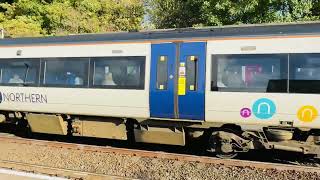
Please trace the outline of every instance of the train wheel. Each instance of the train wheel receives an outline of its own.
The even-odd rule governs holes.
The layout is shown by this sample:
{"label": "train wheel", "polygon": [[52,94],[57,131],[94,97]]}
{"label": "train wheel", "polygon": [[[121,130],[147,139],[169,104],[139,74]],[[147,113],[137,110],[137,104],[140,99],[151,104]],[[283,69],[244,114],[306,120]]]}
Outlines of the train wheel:
{"label": "train wheel", "polygon": [[237,156],[238,156],[238,152],[236,152],[233,146],[233,140],[229,137],[224,135],[220,135],[225,131],[218,131],[212,133],[209,139],[209,152],[213,152],[215,155],[217,157],[225,159],[229,159],[234,158]]}

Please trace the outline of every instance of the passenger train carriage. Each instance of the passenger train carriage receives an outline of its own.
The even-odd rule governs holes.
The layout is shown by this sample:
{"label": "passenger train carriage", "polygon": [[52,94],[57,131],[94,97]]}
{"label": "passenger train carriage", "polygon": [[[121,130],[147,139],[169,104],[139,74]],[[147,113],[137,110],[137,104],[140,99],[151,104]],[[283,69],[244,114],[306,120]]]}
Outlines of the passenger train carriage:
{"label": "passenger train carriage", "polygon": [[234,26],[195,29],[181,29],[157,31],[79,35],[56,37],[4,39],[0,40],[0,63],[1,121],[16,123],[20,126],[25,126],[33,132],[40,133],[94,137],[126,140],[130,139],[139,142],[178,145],[183,145],[199,140],[205,142],[202,146],[220,157],[233,157],[240,152],[246,152],[252,149],[278,149],[318,155],[319,151],[320,120],[318,115],[320,108],[320,23],[306,23],[302,24]]}

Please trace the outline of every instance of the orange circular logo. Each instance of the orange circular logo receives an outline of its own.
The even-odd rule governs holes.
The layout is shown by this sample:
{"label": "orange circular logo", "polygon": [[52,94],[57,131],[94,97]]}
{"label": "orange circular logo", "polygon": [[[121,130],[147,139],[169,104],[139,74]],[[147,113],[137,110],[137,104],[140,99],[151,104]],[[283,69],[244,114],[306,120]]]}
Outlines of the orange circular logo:
{"label": "orange circular logo", "polygon": [[308,105],[301,107],[298,111],[297,116],[300,121],[307,122],[312,122],[316,119],[318,115],[318,111],[317,110],[314,106]]}

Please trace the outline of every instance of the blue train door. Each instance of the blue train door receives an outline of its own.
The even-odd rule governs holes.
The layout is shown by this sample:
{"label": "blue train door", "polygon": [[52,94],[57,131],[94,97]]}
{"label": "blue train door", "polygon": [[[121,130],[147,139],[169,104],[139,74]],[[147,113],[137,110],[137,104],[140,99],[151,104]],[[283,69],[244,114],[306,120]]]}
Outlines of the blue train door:
{"label": "blue train door", "polygon": [[150,83],[150,111],[151,117],[160,118],[181,119],[200,120],[204,120],[205,88],[205,69],[206,47],[206,42],[191,42],[189,43],[174,43],[152,44],[151,74]]}
{"label": "blue train door", "polygon": [[150,111],[151,117],[166,118],[176,118],[175,111],[175,105],[174,101],[175,97],[174,87],[175,81],[174,77],[176,73],[175,71],[176,51],[176,45],[172,43],[167,43],[163,44],[152,44],[151,66],[150,89]]}

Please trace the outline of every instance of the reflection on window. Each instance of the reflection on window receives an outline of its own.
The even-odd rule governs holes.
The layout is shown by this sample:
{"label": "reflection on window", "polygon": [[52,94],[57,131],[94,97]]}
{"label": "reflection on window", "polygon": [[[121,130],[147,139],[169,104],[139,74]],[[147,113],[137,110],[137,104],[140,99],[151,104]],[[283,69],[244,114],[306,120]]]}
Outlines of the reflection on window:
{"label": "reflection on window", "polygon": [[92,58],[94,64],[93,85],[96,87],[110,88],[123,89],[144,89],[144,79],[145,73],[144,69],[145,65],[145,57],[98,57],[96,58]]}
{"label": "reflection on window", "polygon": [[161,56],[158,58],[157,67],[157,89],[161,90],[165,90],[167,89],[168,73],[168,61],[167,56]]}
{"label": "reflection on window", "polygon": [[188,90],[193,91],[195,91],[197,87],[197,64],[198,58],[195,56],[189,56],[187,59],[187,66],[186,70],[187,86]]}
{"label": "reflection on window", "polygon": [[290,83],[289,81],[290,88],[290,92],[299,93],[319,93],[320,91],[320,54],[290,54]]}
{"label": "reflection on window", "polygon": [[88,58],[45,58],[47,59],[43,59],[45,64],[44,67],[44,74],[43,83],[44,85],[55,86],[83,86],[87,85],[88,69]]}
{"label": "reflection on window", "polygon": [[15,60],[9,59],[11,60],[1,60],[0,63],[0,68],[1,66],[0,73],[0,80],[2,84],[15,85],[21,85],[19,84],[28,85],[35,85],[39,82],[38,78],[40,60],[38,59],[23,59]]}
{"label": "reflection on window", "polygon": [[224,91],[247,92],[287,92],[287,55],[218,55],[213,57],[212,76],[212,90],[217,91]]}

